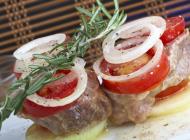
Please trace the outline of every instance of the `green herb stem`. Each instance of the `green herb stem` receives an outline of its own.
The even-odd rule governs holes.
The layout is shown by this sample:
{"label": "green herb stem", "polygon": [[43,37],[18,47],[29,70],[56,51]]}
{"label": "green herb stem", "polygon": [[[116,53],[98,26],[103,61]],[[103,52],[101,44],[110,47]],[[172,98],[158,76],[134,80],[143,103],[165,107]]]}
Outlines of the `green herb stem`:
{"label": "green herb stem", "polygon": [[[47,64],[43,66],[39,65],[30,65],[29,68],[31,71],[26,77],[16,81],[10,88],[10,92],[7,96],[5,101],[0,111],[0,128],[2,125],[3,121],[7,119],[11,113],[17,114],[16,113],[21,110],[23,102],[27,96],[34,94],[39,90],[45,85],[59,79],[63,77],[54,78],[53,76],[56,71],[62,69],[70,69],[73,65],[74,61],[76,57],[83,57],[88,49],[94,41],[104,38],[106,35],[124,23],[126,19],[126,16],[123,11],[121,13],[119,10],[119,5],[117,0],[114,0],[115,8],[114,15],[111,15],[105,7],[100,0],[96,0],[97,5],[93,5],[91,11],[80,7],[75,8],[81,13],[81,27],[77,31],[72,37],[71,41],[70,41],[65,44],[58,44],[55,48],[50,51],[50,55],[44,54],[33,54],[34,59],[39,59],[44,60]],[[57,49],[60,51],[55,55],[52,54]],[[105,19],[104,17],[108,17]]]}

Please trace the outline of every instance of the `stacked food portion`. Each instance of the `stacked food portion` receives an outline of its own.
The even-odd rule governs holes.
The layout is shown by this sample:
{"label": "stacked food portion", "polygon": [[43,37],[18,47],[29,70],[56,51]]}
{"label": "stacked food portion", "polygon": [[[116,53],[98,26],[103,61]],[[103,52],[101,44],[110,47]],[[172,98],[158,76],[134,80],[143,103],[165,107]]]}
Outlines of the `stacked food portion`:
{"label": "stacked food portion", "polygon": [[[0,125],[13,113],[21,117],[32,120],[34,124],[28,131],[26,135],[26,140],[89,140],[94,139],[103,132],[109,121],[114,125],[120,125],[128,122],[141,123],[145,121],[150,117],[163,115],[179,111],[186,108],[190,107],[190,96],[188,86],[190,71],[190,41],[189,30],[185,28],[185,22],[183,17],[179,16],[166,19],[158,16],[153,16],[147,17],[123,24],[127,18],[124,12],[120,12],[117,0],[114,0],[115,6],[115,11],[112,17],[101,2],[97,0],[97,7],[94,6],[91,11],[81,8],[77,8],[81,13],[81,26],[77,31],[69,40],[65,34],[57,34],[37,39],[30,42],[22,46],[13,53],[17,60],[15,64],[14,72],[18,80],[10,88],[11,93],[7,97],[0,111]],[[96,61],[93,66],[94,71],[85,68],[85,62],[82,58],[89,47],[97,40],[104,40],[102,44],[103,56]]]}
{"label": "stacked food portion", "polygon": [[[107,119],[111,114],[111,106],[110,102],[101,89],[96,76],[94,72],[89,70],[85,70],[85,61],[80,58],[76,58],[74,62],[74,66],[70,69],[59,70],[54,73],[53,77],[58,79],[49,83],[48,83],[41,88],[34,94],[27,97],[24,101],[22,111],[19,113],[22,117],[33,120],[34,122],[42,127],[46,128],[50,131],[57,135],[67,136],[67,138],[77,138],[85,135],[85,131],[93,131],[85,138],[91,139],[91,137],[94,137],[103,130],[106,126]],[[28,67],[33,64],[43,66],[47,66],[47,62],[33,58],[32,55],[36,52],[43,54],[44,52],[48,56],[56,55],[57,54],[56,50],[54,53],[50,53],[50,50],[58,43],[63,43],[66,39],[66,34],[56,34],[51,36],[46,37],[35,40],[26,44],[16,51],[14,54],[17,59],[14,71],[18,78],[19,79],[24,78],[32,69]],[[30,138],[30,134],[28,134],[28,139],[33,139],[33,134]],[[34,126],[30,129],[38,128],[40,130],[38,126]],[[41,76],[40,74],[37,80],[40,80]],[[77,135],[82,132],[83,134]],[[45,45],[46,49],[43,49]]]}
{"label": "stacked food portion", "polygon": [[[161,17],[155,16],[151,16],[127,23],[115,30],[107,36],[103,43],[103,57],[96,61],[93,67],[97,75],[101,76],[103,80],[103,87],[112,102],[113,112],[111,117],[111,121],[116,124],[122,124],[131,121],[137,123],[145,121],[150,116],[160,115],[164,112],[171,112],[172,108],[166,109],[168,108],[166,103],[175,94],[187,86],[188,82],[188,77],[190,73],[190,41],[189,30],[185,28],[184,18],[180,16],[166,19],[166,20]],[[158,108],[164,103],[166,110]],[[179,98],[180,103],[178,107],[185,103],[183,103],[183,99]],[[189,95],[184,97],[189,99]],[[153,109],[155,105],[157,108]]]}

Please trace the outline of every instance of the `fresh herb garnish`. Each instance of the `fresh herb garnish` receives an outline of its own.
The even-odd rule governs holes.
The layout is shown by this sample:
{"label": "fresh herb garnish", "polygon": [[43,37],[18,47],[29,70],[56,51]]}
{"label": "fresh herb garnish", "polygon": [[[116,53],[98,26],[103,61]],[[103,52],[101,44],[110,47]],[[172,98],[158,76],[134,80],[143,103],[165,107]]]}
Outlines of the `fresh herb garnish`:
{"label": "fresh herb garnish", "polygon": [[38,54],[33,55],[34,59],[43,59],[48,64],[45,66],[33,65],[29,66],[32,71],[24,78],[16,81],[10,88],[9,94],[6,97],[6,99],[0,111],[0,128],[2,125],[3,121],[9,117],[11,113],[17,114],[22,107],[23,102],[26,97],[35,93],[46,84],[56,80],[63,77],[54,78],[53,75],[57,70],[63,69],[67,69],[72,68],[75,57],[83,57],[86,51],[90,46],[92,42],[104,37],[113,30],[121,25],[125,22],[126,18],[124,11],[120,12],[119,7],[118,1],[114,0],[115,7],[115,11],[112,16],[108,11],[100,1],[101,0],[96,0],[97,5],[93,5],[90,11],[81,7],[76,8],[81,14],[81,26],[72,37],[71,41],[67,42],[67,44],[58,44],[51,52],[52,54],[55,50],[59,49],[59,53],[55,55],[50,56]]}

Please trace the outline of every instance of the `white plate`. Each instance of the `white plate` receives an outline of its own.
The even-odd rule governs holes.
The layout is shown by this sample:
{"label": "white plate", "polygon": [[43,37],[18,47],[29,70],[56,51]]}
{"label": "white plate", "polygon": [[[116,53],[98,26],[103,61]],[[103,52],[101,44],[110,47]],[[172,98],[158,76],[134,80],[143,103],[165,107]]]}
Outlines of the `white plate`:
{"label": "white plate", "polygon": [[4,122],[2,129],[0,133],[0,140],[25,140],[25,133],[27,129],[32,123],[32,121],[24,119],[19,118],[16,116],[11,115],[11,117],[7,120]]}
{"label": "white plate", "polygon": [[[141,124],[133,125],[133,124],[126,126],[115,128],[110,128],[107,134],[104,138],[100,139],[103,140],[190,140],[190,108],[189,110],[168,116],[159,117],[159,118],[150,119],[147,121]],[[109,139],[106,139],[106,137],[108,138],[109,136]]]}
{"label": "white plate", "polygon": [[[188,110],[174,115],[151,119],[144,123],[136,125],[131,125],[114,128],[109,128],[107,132],[100,138],[97,140],[190,140],[190,110]],[[33,123],[29,120],[22,119],[12,115],[4,124],[2,129],[0,133],[0,140],[25,140],[25,135],[26,129]]]}

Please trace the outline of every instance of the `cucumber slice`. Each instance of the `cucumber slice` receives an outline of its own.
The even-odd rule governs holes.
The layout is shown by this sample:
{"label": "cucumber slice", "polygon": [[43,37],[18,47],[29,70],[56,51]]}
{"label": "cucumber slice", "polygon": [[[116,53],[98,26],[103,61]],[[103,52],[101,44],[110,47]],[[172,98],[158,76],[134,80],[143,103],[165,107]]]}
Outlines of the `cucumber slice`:
{"label": "cucumber slice", "polygon": [[169,115],[175,113],[183,111],[189,108],[190,108],[190,88],[189,86],[184,89],[184,90],[177,94],[161,101],[159,101],[159,102],[154,105],[156,106],[154,106],[152,111],[150,117],[157,117],[165,115]]}
{"label": "cucumber slice", "polygon": [[26,134],[26,140],[92,140],[96,138],[103,132],[107,125],[107,122],[105,121],[103,121],[101,122],[95,126],[94,126],[90,128],[88,128],[84,130],[80,133],[79,134],[75,134],[68,136],[65,137],[64,135],[58,136],[55,135],[46,129],[34,124],[29,128]]}

